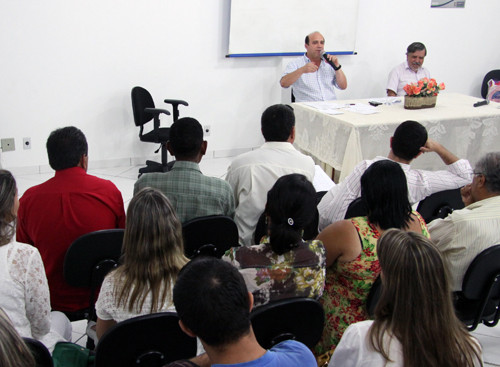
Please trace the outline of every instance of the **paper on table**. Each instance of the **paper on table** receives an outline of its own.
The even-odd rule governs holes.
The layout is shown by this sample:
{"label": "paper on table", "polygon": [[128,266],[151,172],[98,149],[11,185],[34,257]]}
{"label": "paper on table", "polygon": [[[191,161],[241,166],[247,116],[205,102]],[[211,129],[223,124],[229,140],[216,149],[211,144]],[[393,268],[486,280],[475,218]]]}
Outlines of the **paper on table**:
{"label": "paper on table", "polygon": [[356,103],[355,105],[351,105],[346,108],[346,110],[351,112],[368,115],[369,114],[374,114],[379,112],[381,110],[379,110],[375,107],[366,104],[360,103]]}
{"label": "paper on table", "polygon": [[324,101],[319,101],[317,102],[302,102],[303,104],[317,109],[323,111],[328,111],[330,110],[343,108],[345,105],[332,102]]}

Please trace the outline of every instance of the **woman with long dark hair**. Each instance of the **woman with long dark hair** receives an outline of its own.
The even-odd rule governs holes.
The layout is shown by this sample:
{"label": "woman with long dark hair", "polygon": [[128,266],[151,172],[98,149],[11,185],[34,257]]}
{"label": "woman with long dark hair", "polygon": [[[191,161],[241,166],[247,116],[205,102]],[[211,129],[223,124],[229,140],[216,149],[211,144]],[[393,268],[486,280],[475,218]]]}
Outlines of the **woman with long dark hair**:
{"label": "woman with long dark hair", "polygon": [[377,253],[377,241],[386,230],[394,228],[421,233],[428,236],[425,222],[417,212],[413,212],[409,202],[406,177],[400,165],[390,160],[384,160],[373,163],[361,177],[361,198],[368,211],[367,216],[353,218],[336,222],[325,228],[317,237],[325,246],[327,253],[327,265],[325,291],[321,299],[325,312],[325,326],[321,340],[314,349],[320,363],[329,360],[344,331],[350,324],[367,319],[366,300],[371,287],[380,272],[380,268]]}
{"label": "woman with long dark hair", "polygon": [[431,241],[420,234],[392,229],[385,232],[378,243],[377,249],[381,270],[382,292],[375,310],[375,321],[365,321],[353,324],[346,330],[330,361],[329,367],[368,366],[372,367],[389,365],[394,366],[415,367],[425,366],[434,367],[469,367],[482,365],[481,349],[477,341],[471,337],[462,322],[456,317],[452,302],[447,269],[439,251]]}
{"label": "woman with long dark hair", "polygon": [[304,228],[314,219],[316,212],[316,193],[313,186],[303,174],[291,174],[280,177],[268,193],[265,211],[267,227],[267,234],[258,245],[233,248],[227,251],[223,258],[237,267],[243,276],[249,290],[254,296],[254,305],[258,306],[276,300],[293,297],[305,297],[316,298],[320,297],[323,291],[325,275],[325,249],[319,240],[303,241],[302,236]]}

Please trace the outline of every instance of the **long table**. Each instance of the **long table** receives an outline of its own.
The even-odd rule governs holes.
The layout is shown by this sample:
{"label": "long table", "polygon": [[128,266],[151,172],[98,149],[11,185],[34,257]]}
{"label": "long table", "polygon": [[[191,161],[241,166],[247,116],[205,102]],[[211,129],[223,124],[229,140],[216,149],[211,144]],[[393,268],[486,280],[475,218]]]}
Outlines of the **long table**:
{"label": "long table", "polygon": [[[361,160],[373,158],[378,155],[386,156],[390,148],[390,138],[399,124],[406,120],[416,120],[426,127],[429,137],[439,142],[459,157],[469,159],[472,165],[487,152],[500,150],[500,104],[493,102],[486,106],[473,107],[473,103],[478,102],[479,98],[456,93],[442,93],[438,96],[436,107],[418,110],[407,110],[402,106],[404,102],[378,106],[379,113],[365,115],[340,109],[345,113],[338,115],[331,115],[302,103],[293,103],[296,119],[296,135],[295,144],[303,151],[330,165],[336,170],[341,170],[340,181],[348,175]],[[441,169],[445,165],[436,154],[424,154],[412,162],[412,167],[432,170]],[[369,99],[359,100],[332,101],[332,103],[346,106],[357,103],[368,103]]]}

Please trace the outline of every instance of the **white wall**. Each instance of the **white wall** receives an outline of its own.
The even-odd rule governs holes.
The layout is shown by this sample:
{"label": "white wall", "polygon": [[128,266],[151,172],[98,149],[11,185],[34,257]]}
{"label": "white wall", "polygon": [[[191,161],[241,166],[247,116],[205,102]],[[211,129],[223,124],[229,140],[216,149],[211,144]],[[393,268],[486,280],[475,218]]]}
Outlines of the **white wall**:
{"label": "white wall", "polygon": [[[140,85],[150,90],[158,106],[164,108],[163,98],[178,98],[187,100],[191,106],[181,108],[181,116],[193,116],[212,128],[208,149],[218,155],[233,155],[241,149],[261,145],[260,114],[269,105],[287,100],[290,92],[281,90],[278,83],[283,65],[289,58],[262,58],[228,59],[224,57],[227,51],[230,0],[202,0],[91,0],[85,1],[49,0],[41,2],[37,0],[9,1],[1,4],[0,43],[2,54],[0,61],[0,138],[15,137],[16,151],[1,153],[1,163],[4,168],[43,166],[47,164],[45,142],[48,135],[55,128],[73,124],[84,130],[89,142],[91,164],[97,162],[137,159],[152,155],[153,146],[138,141],[138,129],[134,126],[129,92],[133,86]],[[341,61],[349,83],[348,90],[337,93],[340,99],[384,96],[387,74],[392,67],[404,60],[406,46],[413,41],[423,41],[429,49],[425,64],[437,80],[445,82],[448,90],[478,96],[482,78],[488,70],[500,67],[500,49],[494,35],[495,16],[500,10],[500,2],[488,0],[467,0],[465,9],[430,9],[430,0],[360,0],[356,56],[342,56]],[[32,137],[32,150],[22,150],[22,137]],[[311,31],[316,28],[311,19]]]}

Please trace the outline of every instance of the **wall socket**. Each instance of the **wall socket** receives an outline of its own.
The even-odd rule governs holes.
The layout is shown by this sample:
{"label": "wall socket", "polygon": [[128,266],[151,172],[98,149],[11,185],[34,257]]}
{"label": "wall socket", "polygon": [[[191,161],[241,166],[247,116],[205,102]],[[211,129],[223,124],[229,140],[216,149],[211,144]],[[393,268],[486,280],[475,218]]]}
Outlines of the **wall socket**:
{"label": "wall socket", "polygon": [[12,151],[16,150],[15,149],[15,143],[14,138],[5,138],[7,139],[2,139],[0,140],[1,148],[3,152]]}
{"label": "wall socket", "polygon": [[210,136],[211,130],[211,126],[209,125],[204,125],[203,128],[204,135],[205,137]]}
{"label": "wall socket", "polygon": [[23,146],[24,150],[28,150],[31,149],[31,139],[30,137],[27,137],[23,138]]}

